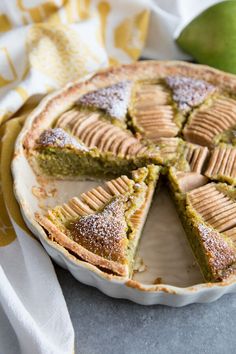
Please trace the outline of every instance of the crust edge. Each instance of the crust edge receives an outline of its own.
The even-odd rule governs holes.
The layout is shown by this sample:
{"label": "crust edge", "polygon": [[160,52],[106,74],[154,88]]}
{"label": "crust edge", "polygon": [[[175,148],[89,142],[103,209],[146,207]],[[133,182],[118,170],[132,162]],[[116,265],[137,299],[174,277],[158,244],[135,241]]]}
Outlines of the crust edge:
{"label": "crust edge", "polygon": [[96,266],[109,270],[110,270],[116,274],[123,276],[128,276],[128,266],[120,264],[118,262],[107,260],[102,257],[95,254],[89,251],[85,248],[74,241],[68,238],[63,232],[59,231],[57,227],[45,217],[40,215],[39,213],[36,213],[35,216],[36,221],[51,234],[53,234],[53,239],[62,246],[68,250],[75,253],[85,261]]}

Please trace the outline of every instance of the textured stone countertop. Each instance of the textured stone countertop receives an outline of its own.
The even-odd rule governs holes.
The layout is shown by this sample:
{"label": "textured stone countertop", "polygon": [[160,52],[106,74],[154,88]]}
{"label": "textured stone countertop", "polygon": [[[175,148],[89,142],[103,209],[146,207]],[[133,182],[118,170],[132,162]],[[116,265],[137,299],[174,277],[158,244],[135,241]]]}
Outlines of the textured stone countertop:
{"label": "textured stone countertop", "polygon": [[103,294],[96,289],[82,284],[77,281],[66,271],[56,266],[56,271],[65,297],[75,330],[76,338],[76,354],[152,354],[156,353],[165,354],[173,353],[178,354],[212,354],[227,354],[236,353],[236,294],[226,295],[217,301],[209,304],[195,304],[180,308],[172,308],[164,306],[141,306],[125,300],[112,299]]}

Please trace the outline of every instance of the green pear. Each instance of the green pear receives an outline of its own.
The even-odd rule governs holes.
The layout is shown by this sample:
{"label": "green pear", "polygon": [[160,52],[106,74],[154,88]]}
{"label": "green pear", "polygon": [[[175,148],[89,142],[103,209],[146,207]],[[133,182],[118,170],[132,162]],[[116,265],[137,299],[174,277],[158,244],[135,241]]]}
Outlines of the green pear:
{"label": "green pear", "polygon": [[205,64],[236,74],[236,0],[227,0],[229,1],[224,1],[213,6],[204,11],[185,27],[178,37],[177,42],[180,47],[194,58],[197,62]]}

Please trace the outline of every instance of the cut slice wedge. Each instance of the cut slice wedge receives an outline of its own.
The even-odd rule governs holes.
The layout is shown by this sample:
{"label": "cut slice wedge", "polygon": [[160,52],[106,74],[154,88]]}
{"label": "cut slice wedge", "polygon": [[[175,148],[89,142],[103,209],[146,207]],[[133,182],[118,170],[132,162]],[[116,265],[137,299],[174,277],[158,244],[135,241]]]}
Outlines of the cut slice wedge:
{"label": "cut slice wedge", "polygon": [[159,167],[153,165],[149,165],[132,172],[130,177],[124,175],[116,179],[106,182],[103,186],[99,186],[83,194],[78,198],[73,198],[66,203],[49,210],[45,215],[36,214],[36,219],[45,230],[49,238],[77,256],[81,259],[102,269],[113,273],[120,276],[128,277],[132,271],[136,251],[141,234],[142,229],[145,222],[160,171]]}
{"label": "cut slice wedge", "polygon": [[185,193],[182,191],[173,188],[173,182],[171,185],[172,194],[176,203],[178,212],[187,236],[188,240],[205,279],[211,282],[224,280],[236,272],[236,251],[235,236],[236,214],[235,191],[224,184],[219,185],[214,183],[209,183],[197,188],[192,188],[191,191]]}
{"label": "cut slice wedge", "polygon": [[103,117],[101,113],[97,112],[81,111],[78,109],[73,109],[61,115],[55,123],[53,128],[43,131],[35,143],[34,148],[29,150],[29,157],[32,165],[37,174],[58,178],[93,177],[109,177],[118,176],[139,167],[154,163],[155,164],[163,163],[160,148],[156,146],[150,146],[138,138],[128,130],[113,124]]}
{"label": "cut slice wedge", "polygon": [[228,278],[228,277],[236,272],[236,249],[235,245],[230,238],[226,235],[218,232],[203,221],[195,211],[191,207],[187,206],[186,213],[182,218],[183,223],[188,239],[201,270],[206,281],[213,282],[221,281]]}
{"label": "cut slice wedge", "polygon": [[186,204],[186,212],[183,219],[185,228],[191,245],[204,275],[207,281],[220,281],[227,278],[230,274],[235,274],[236,270],[236,252],[235,237],[236,213],[235,190],[223,184],[211,183],[187,193]]}

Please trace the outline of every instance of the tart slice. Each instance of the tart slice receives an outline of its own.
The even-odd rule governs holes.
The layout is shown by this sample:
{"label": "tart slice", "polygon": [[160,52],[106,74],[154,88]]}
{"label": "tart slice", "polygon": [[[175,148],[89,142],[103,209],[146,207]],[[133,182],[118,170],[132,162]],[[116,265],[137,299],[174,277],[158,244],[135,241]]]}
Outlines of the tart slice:
{"label": "tart slice", "polygon": [[236,245],[235,241],[236,211],[236,195],[234,189],[224,184],[219,184],[211,183],[187,193],[186,204],[186,211],[183,217],[185,228],[191,245],[204,275],[207,281],[219,281],[225,279],[231,274],[236,273]]}
{"label": "tart slice", "polygon": [[78,177],[104,177],[118,176],[131,170],[152,163],[158,164],[163,162],[159,147],[149,145],[139,139],[130,131],[115,125],[104,118],[102,114],[98,112],[82,111],[80,109],[74,108],[64,113],[59,117],[51,128],[44,130],[36,140],[33,147],[28,152],[31,163],[38,174],[59,178]]}
{"label": "tart slice", "polygon": [[46,232],[48,236],[52,241],[56,242],[81,259],[102,269],[121,276],[128,276],[132,271],[134,258],[138,244],[152,198],[156,183],[159,177],[159,167],[153,165],[149,165],[132,172],[130,177],[124,175],[116,179],[106,182],[103,186],[99,186],[83,194],[79,198],[75,197],[66,203],[49,210],[45,215],[36,214],[36,219]]}
{"label": "tart slice", "polygon": [[228,278],[231,275],[236,273],[236,249],[235,244],[227,234],[220,233],[202,220],[196,212],[195,210],[188,206],[186,210],[186,216],[182,218],[184,227],[188,237],[189,242],[192,248],[201,270],[205,279],[210,282],[221,281]]}
{"label": "tart slice", "polygon": [[235,192],[232,187],[222,184],[209,183],[199,187],[193,188],[188,192],[181,191],[173,188],[173,182],[171,185],[172,190],[172,194],[176,203],[178,212],[187,236],[189,242],[204,277],[208,281],[220,281],[225,279],[236,272],[236,209]]}

